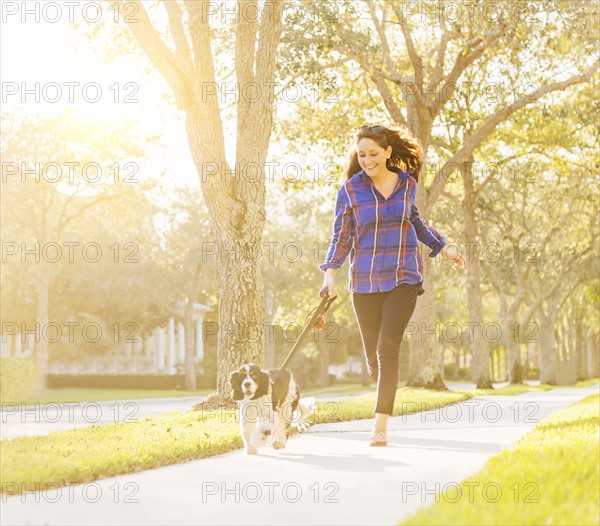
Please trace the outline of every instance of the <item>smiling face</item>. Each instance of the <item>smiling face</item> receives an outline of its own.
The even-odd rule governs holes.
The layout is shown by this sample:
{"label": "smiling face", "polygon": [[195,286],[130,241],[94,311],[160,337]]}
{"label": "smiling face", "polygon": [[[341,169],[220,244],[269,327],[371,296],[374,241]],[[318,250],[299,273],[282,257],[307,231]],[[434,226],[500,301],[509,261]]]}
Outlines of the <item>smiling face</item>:
{"label": "smiling face", "polygon": [[387,157],[391,154],[392,150],[391,146],[384,148],[379,145],[376,141],[370,138],[363,137],[357,144],[357,155],[359,164],[361,167],[369,177],[374,178],[384,174],[388,171],[386,164]]}

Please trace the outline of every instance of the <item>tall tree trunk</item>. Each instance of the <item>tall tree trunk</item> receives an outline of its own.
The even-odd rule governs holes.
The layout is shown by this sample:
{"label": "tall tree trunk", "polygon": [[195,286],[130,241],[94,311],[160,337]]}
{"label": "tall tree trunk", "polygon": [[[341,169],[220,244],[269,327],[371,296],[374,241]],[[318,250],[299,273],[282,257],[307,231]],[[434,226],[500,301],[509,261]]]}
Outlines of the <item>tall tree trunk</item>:
{"label": "tall tree trunk", "polygon": [[40,336],[36,338],[35,353],[36,379],[36,390],[41,391],[46,390],[47,384],[48,362],[48,350],[49,344],[44,335],[49,322],[49,291],[50,269],[48,263],[41,263],[41,269],[39,281],[36,284],[37,297],[36,312],[36,321],[39,325],[40,329]]}
{"label": "tall tree trunk", "polygon": [[[417,298],[415,310],[411,320],[415,327],[415,334],[410,340],[409,363],[409,373],[407,381],[407,387],[419,387],[440,390],[448,390],[441,376],[440,365],[441,346],[437,344],[435,302],[435,285],[432,274],[432,258],[423,257],[423,270],[424,276],[423,287],[427,292]],[[431,139],[433,120],[422,113],[418,109],[414,104],[414,97],[407,97],[407,116],[408,126],[419,139],[423,148],[424,156],[423,162],[425,167],[427,162],[427,152]],[[422,212],[423,219],[428,222],[431,204],[424,189],[419,189],[417,193],[417,206]]]}
{"label": "tall tree trunk", "polygon": [[275,310],[274,294],[271,289],[265,291],[265,305],[267,326],[268,328],[266,336],[266,351],[265,364],[267,368],[276,367],[275,352],[275,328],[272,323]]}
{"label": "tall tree trunk", "polygon": [[410,340],[409,369],[409,374],[406,387],[416,387],[440,390],[448,390],[441,376],[440,367],[440,359],[441,347],[437,342],[435,318],[435,305],[433,300],[435,296],[433,280],[431,278],[431,258],[424,257],[424,281],[423,286],[427,293],[418,297],[412,321],[415,330]]}
{"label": "tall tree trunk", "polygon": [[502,318],[502,337],[506,352],[505,357],[507,368],[508,379],[511,384],[519,384],[523,383],[523,369],[522,365],[519,339],[515,335],[515,328],[518,328],[518,321],[514,318],[510,316],[506,316]]}
{"label": "tall tree trunk", "polygon": [[460,167],[464,190],[464,198],[462,202],[464,221],[464,234],[467,262],[466,290],[467,296],[470,327],[474,327],[474,331],[469,331],[469,344],[473,360],[472,377],[478,389],[489,389],[493,387],[490,375],[490,354],[489,347],[483,336],[483,304],[480,286],[479,246],[477,234],[475,207],[475,192],[473,182],[473,174],[469,167],[472,166],[473,156],[471,155],[467,163],[462,163]]}
{"label": "tall tree trunk", "polygon": [[558,385],[559,381],[558,370],[558,349],[555,337],[555,330],[554,328],[556,320],[549,315],[545,313],[543,308],[540,308],[538,312],[540,319],[540,384]]}
{"label": "tall tree trunk", "polygon": [[185,305],[184,323],[185,343],[185,388],[189,391],[194,391],[197,389],[196,380],[195,355],[194,321],[193,318],[193,296],[187,298]]}
{"label": "tall tree trunk", "polygon": [[585,349],[583,344],[584,338],[584,325],[583,318],[580,312],[576,310],[575,327],[575,350],[577,358],[577,381],[584,380],[589,378]]}
{"label": "tall tree trunk", "polygon": [[[245,361],[264,365],[264,290],[256,255],[261,243],[265,220],[265,165],[273,122],[274,100],[269,91],[274,86],[277,48],[281,39],[283,2],[266,2],[261,4],[260,18],[243,16],[254,2],[239,0],[236,4],[234,67],[238,92],[235,168],[231,168],[226,156],[223,124],[218,93],[209,94],[206,89],[218,86],[212,50],[213,31],[209,22],[208,2],[187,0],[181,4],[177,2],[162,2],[168,16],[169,30],[175,46],[170,47],[162,39],[141,2],[137,2],[136,24],[126,24],[140,46],[172,88],[178,107],[185,111],[187,136],[192,156],[199,176],[202,193],[209,212],[212,238],[216,246],[219,259],[216,270],[219,293],[219,337],[217,349],[217,386],[216,399],[229,400],[229,374]],[[244,96],[245,90],[254,87],[262,93],[258,99]],[[122,18],[125,10],[117,10]],[[187,10],[186,18],[181,6]]]}

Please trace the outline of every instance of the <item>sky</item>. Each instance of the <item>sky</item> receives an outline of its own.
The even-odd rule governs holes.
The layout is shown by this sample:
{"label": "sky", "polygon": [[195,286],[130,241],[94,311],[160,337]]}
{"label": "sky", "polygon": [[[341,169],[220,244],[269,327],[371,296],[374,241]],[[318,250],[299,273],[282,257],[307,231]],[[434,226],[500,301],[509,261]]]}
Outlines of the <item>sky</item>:
{"label": "sky", "polygon": [[[101,16],[112,18],[113,14],[105,2],[74,2],[70,12],[63,2],[18,2],[2,1],[0,5],[2,20],[0,35],[0,75],[2,83],[2,108],[9,111],[54,113],[68,106],[74,106],[84,115],[100,124],[104,119],[116,123],[130,119],[138,123],[141,130],[162,134],[165,147],[153,149],[150,153],[149,169],[157,174],[163,169],[169,173],[174,185],[199,188],[198,176],[189,151],[182,112],[164,97],[170,93],[170,88],[159,73],[153,69],[149,73],[144,70],[145,63],[134,56],[125,55],[111,63],[102,63],[102,53],[94,49],[94,41],[88,41],[79,30],[69,24],[69,16],[77,22],[93,24],[97,11],[95,5],[102,7]],[[44,98],[57,101],[45,103]],[[43,7],[51,3],[58,7]],[[40,93],[39,102],[34,99]]]}

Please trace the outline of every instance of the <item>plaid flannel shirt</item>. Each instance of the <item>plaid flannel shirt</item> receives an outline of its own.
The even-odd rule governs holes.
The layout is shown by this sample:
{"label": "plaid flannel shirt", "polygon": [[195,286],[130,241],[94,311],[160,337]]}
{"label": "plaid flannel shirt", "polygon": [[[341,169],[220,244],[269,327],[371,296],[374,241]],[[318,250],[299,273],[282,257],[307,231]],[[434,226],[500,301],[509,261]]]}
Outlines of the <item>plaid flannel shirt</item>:
{"label": "plaid flannel shirt", "polygon": [[418,296],[425,292],[422,286],[423,276],[423,265],[417,240],[432,249],[428,257],[435,257],[446,244],[446,238],[422,219],[415,203],[418,182],[406,172],[398,169],[391,169],[399,174],[398,184],[387,199],[375,188],[369,176],[362,170],[346,181],[337,193],[332,240],[324,262],[318,267],[322,271],[331,268],[340,268],[350,254],[348,291],[360,293],[388,292],[401,283],[419,284]]}

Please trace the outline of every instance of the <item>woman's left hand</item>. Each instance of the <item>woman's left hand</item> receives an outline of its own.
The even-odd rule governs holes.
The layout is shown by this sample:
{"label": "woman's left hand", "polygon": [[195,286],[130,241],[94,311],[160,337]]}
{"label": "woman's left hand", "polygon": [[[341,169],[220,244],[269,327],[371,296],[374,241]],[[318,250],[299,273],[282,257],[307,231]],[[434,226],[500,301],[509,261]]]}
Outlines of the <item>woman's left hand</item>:
{"label": "woman's left hand", "polygon": [[445,245],[441,251],[442,256],[449,260],[454,261],[453,270],[466,269],[467,267],[467,263],[464,257],[458,253],[456,247]]}

